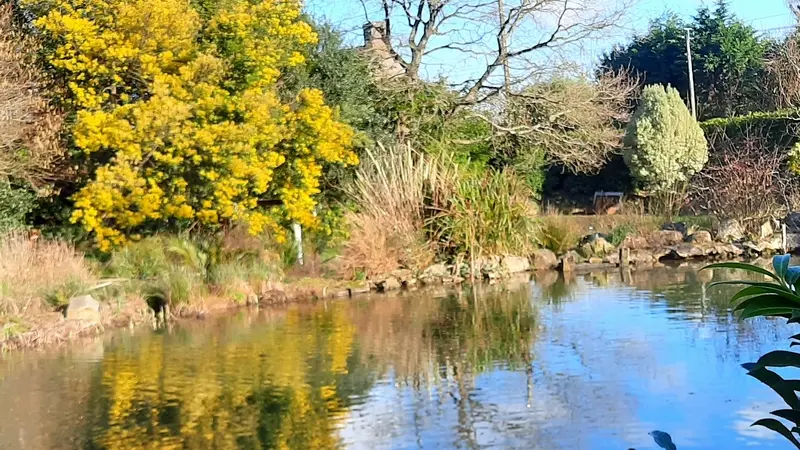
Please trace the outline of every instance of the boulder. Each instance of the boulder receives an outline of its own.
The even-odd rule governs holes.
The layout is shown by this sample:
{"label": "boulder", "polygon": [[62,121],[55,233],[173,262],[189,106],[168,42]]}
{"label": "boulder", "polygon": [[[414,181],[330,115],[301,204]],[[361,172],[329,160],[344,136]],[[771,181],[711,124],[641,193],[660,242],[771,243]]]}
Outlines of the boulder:
{"label": "boulder", "polygon": [[702,248],[697,245],[690,243],[685,243],[675,247],[672,253],[675,256],[680,259],[692,259],[692,258],[705,256],[708,253]]}
{"label": "boulder", "polygon": [[430,266],[423,271],[422,278],[440,278],[451,275],[450,274],[446,265],[442,263],[435,264]]}
{"label": "boulder", "polygon": [[530,270],[531,266],[530,262],[528,258],[516,256],[504,256],[501,261],[501,267],[504,272],[508,274],[513,274],[526,272]]}
{"label": "boulder", "polygon": [[687,233],[688,229],[686,224],[682,222],[675,222],[673,223],[666,223],[661,226],[661,231],[676,231],[680,233],[685,236]]}
{"label": "boulder", "polygon": [[637,250],[631,250],[630,255],[630,263],[637,265],[651,265],[659,262],[660,258],[669,254],[669,249],[651,250],[643,250],[639,249]]}
{"label": "boulder", "polygon": [[[476,277],[486,273],[493,272],[497,272],[500,268],[501,258],[497,256],[486,256],[477,258],[472,262],[473,266],[473,273]],[[469,273],[467,271],[467,276]]]}
{"label": "boulder", "polygon": [[745,253],[745,249],[734,244],[719,244],[714,246],[714,250],[719,256],[724,257],[731,257],[740,256]]}
{"label": "boulder", "polygon": [[710,232],[704,230],[700,230],[695,232],[688,237],[689,242],[699,245],[705,245],[712,244],[713,240]]}
{"label": "boulder", "polygon": [[389,276],[384,280],[376,283],[377,287],[380,292],[386,292],[400,289],[402,286],[401,282],[394,276]]}
{"label": "boulder", "polygon": [[555,269],[558,265],[558,259],[554,252],[547,249],[538,249],[533,252],[530,257],[531,268],[534,270],[550,270]]}
{"label": "boulder", "polygon": [[623,241],[619,247],[631,249],[645,249],[650,247],[648,240],[644,237],[640,236],[636,236],[628,235]]}
{"label": "boulder", "polygon": [[648,238],[648,241],[652,247],[669,247],[681,244],[684,240],[684,236],[681,232],[673,230],[663,230],[652,233]]}
{"label": "boulder", "polygon": [[100,303],[88,294],[83,296],[75,297],[69,301],[65,314],[66,320],[79,320],[100,323],[101,319],[100,312]]}
{"label": "boulder", "polygon": [[724,241],[739,241],[745,237],[745,230],[741,223],[734,219],[727,219],[720,222],[719,229],[717,233],[717,239]]}
{"label": "boulder", "polygon": [[584,262],[585,258],[577,252],[570,250],[562,256],[560,260],[560,264],[562,271],[567,272],[573,270],[576,265]]}
{"label": "boulder", "polygon": [[615,254],[610,254],[603,258],[601,262],[614,265],[619,265],[620,263],[620,257],[619,253],[613,253]]}
{"label": "boulder", "polygon": [[581,241],[580,248],[581,254],[588,258],[594,256],[603,257],[615,251],[615,247],[609,242],[606,237],[598,233],[584,237]]}
{"label": "boulder", "polygon": [[398,280],[402,283],[405,283],[410,280],[414,278],[413,270],[405,269],[398,269],[391,272],[390,275]]}
{"label": "boulder", "polygon": [[774,234],[774,230],[771,221],[767,221],[761,225],[760,230],[760,238],[767,238],[773,235]]}

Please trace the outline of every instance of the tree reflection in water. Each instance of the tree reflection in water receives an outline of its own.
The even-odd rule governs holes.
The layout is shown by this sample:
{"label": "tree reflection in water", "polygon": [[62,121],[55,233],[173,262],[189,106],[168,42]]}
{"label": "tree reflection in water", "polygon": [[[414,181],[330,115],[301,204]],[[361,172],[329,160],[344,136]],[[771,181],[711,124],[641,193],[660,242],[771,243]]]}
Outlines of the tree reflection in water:
{"label": "tree reflection in water", "polygon": [[563,274],[549,272],[494,286],[482,285],[460,291],[441,289],[293,306],[199,322],[188,322],[161,333],[112,334],[87,363],[69,356],[0,367],[0,398],[9,399],[0,410],[0,448],[96,448],[135,449],[276,448],[307,449],[407,447],[446,448],[518,447],[535,449],[594,448],[613,439],[617,448],[653,448],[649,430],[666,429],[684,447],[691,434],[727,439],[727,434],[715,434],[712,425],[661,413],[662,409],[741,420],[734,412],[762,397],[751,393],[730,403],[730,386],[741,386],[739,364],[775,341],[782,329],[769,321],[739,323],[729,311],[724,292],[707,293],[708,275],[684,269]]}

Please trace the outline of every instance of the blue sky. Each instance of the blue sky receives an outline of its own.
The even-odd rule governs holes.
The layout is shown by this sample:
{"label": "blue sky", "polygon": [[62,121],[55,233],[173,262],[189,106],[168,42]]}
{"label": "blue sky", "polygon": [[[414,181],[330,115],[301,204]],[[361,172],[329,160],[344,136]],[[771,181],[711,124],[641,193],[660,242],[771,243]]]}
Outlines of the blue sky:
{"label": "blue sky", "polygon": [[[707,4],[713,6],[713,1],[686,0],[661,1],[657,0],[638,0],[634,8],[629,11],[624,26],[601,39],[583,43],[582,48],[571,57],[586,67],[592,67],[602,53],[616,43],[625,42],[632,34],[646,30],[649,21],[662,15],[668,10],[688,18],[692,16],[700,6]],[[784,0],[731,0],[729,4],[734,13],[742,20],[765,34],[776,37],[786,33],[787,29],[797,22]],[[363,9],[359,0],[306,0],[306,10],[317,18],[323,18],[348,32],[349,41],[356,45],[360,45],[362,41],[360,28],[365,21]],[[430,65],[423,70],[423,76],[430,78],[444,76],[454,81],[460,78],[472,76],[484,66],[480,61],[464,61],[453,55],[443,55],[434,60],[429,58]]]}

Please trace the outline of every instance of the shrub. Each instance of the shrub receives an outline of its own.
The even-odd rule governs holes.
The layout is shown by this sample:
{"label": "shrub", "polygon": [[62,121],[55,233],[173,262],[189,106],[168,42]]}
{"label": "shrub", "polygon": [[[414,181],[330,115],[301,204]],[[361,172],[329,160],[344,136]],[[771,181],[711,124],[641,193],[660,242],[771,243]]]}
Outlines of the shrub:
{"label": "shrub", "polygon": [[36,199],[34,194],[28,190],[13,187],[8,183],[4,183],[0,180],[0,233],[8,232],[16,229],[20,229],[26,227],[26,217],[34,208]]}
{"label": "shrub", "polygon": [[635,230],[633,226],[629,224],[624,224],[614,228],[609,235],[609,241],[613,246],[618,247],[625,239],[629,235],[635,233]]}
{"label": "shrub", "polygon": [[708,145],[699,124],[694,120],[680,97],[678,91],[673,88],[654,85],[644,88],[641,102],[628,126],[624,140],[625,148],[623,156],[633,176],[639,183],[642,188],[656,192],[668,192],[689,181],[692,176],[703,168],[708,159]]}
{"label": "shrub", "polygon": [[75,208],[71,219],[92,233],[103,252],[140,236],[168,229],[217,229],[231,223],[245,223],[254,235],[266,230],[279,233],[287,222],[295,221],[311,229],[319,224],[313,213],[324,170],[328,165],[354,165],[358,159],[352,149],[352,129],[338,121],[336,112],[325,104],[321,91],[304,88],[287,103],[280,97],[277,86],[283,72],[305,61],[299,50],[318,39],[310,26],[301,19],[301,2],[252,2],[245,0],[217,2],[205,19],[191,2],[179,0],[105,1],[27,0],[20,2],[34,18],[32,25],[46,44],[41,52],[56,83],[64,87],[63,103],[76,111],[72,139],[91,180],[73,196]]}
{"label": "shrub", "polygon": [[580,233],[563,223],[559,223],[555,221],[544,218],[539,231],[538,237],[541,247],[551,250],[558,255],[563,254],[576,247],[581,237]]}
{"label": "shrub", "polygon": [[476,257],[483,255],[526,255],[535,247],[537,233],[536,212],[531,193],[526,183],[510,170],[504,171],[490,170],[481,175],[463,175],[455,178],[452,195],[447,198],[441,211],[430,221],[433,234],[437,237],[444,250],[451,254],[463,253]]}

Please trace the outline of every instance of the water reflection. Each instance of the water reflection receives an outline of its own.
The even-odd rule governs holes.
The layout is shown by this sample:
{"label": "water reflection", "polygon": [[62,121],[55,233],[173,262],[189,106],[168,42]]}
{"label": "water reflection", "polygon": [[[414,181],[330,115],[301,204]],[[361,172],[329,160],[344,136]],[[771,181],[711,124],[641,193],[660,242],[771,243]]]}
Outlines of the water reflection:
{"label": "water reflection", "polygon": [[582,275],[538,274],[535,279],[465,290],[417,293],[295,306],[182,325],[168,332],[113,335],[92,347],[81,347],[43,355],[14,356],[0,365],[0,438],[0,448],[228,449],[243,448],[331,449],[336,448],[426,448],[655,449],[651,430],[667,430],[679,448],[736,448],[754,444],[777,449],[781,442],[743,426],[751,416],[760,416],[772,406],[772,393],[746,377],[738,364],[777,346],[790,333],[779,322],[762,320],[740,323],[729,310],[725,292],[709,291],[704,288],[722,274],[696,273],[691,267],[637,272],[608,272]]}

